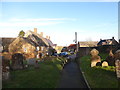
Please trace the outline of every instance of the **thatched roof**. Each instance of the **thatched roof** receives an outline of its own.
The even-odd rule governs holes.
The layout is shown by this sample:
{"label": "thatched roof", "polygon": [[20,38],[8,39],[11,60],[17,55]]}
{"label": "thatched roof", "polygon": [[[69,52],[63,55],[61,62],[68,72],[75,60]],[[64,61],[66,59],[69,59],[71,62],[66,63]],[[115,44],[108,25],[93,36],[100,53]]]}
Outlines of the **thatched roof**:
{"label": "thatched roof", "polygon": [[36,47],[37,46],[34,42],[27,38],[21,37],[17,37],[9,46],[9,52],[13,52],[11,53],[15,52],[19,52],[17,51],[21,52],[25,51],[21,48],[23,48],[23,45],[27,44],[31,44],[29,45]]}
{"label": "thatched roof", "polygon": [[29,30],[25,35],[25,37],[27,37],[37,44],[39,46],[49,46],[49,45],[45,38],[44,38],[38,34],[33,32]]}
{"label": "thatched roof", "polygon": [[44,38],[47,42],[48,42],[49,46],[53,47],[54,45],[50,39]]}

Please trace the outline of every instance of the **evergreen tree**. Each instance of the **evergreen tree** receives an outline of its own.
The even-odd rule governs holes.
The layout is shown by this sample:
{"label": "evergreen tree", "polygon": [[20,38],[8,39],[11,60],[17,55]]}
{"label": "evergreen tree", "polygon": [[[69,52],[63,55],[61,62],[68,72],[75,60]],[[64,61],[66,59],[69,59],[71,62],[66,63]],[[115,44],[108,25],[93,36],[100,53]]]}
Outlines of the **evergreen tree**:
{"label": "evergreen tree", "polygon": [[23,37],[25,34],[26,33],[22,30],[20,31],[18,36],[21,37]]}

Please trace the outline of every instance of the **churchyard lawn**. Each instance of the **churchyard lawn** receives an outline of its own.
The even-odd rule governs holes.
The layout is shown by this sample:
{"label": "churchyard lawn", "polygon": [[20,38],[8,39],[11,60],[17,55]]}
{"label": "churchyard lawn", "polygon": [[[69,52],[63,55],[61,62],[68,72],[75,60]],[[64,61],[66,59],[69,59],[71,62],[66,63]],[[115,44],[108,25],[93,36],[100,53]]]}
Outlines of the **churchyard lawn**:
{"label": "churchyard lawn", "polygon": [[[87,81],[91,88],[118,88],[118,84],[117,77],[115,72],[115,68],[114,66],[102,67],[100,66],[90,67],[91,63],[90,65],[90,55],[86,56],[84,56],[79,60],[80,62],[80,67],[82,71],[82,73],[83,71],[85,76],[87,80]],[[100,55],[102,60],[106,60],[104,59],[109,55],[107,54],[98,54]]]}
{"label": "churchyard lawn", "polygon": [[57,58],[53,58],[52,60],[46,60],[42,62],[39,62],[40,67],[36,69],[35,70],[34,66],[32,66],[28,68],[23,70],[11,71],[10,76],[11,74],[11,79],[7,81],[5,81],[1,84],[3,84],[2,88],[56,88],[58,84],[60,77],[60,73],[63,67],[62,66],[63,61],[67,60],[66,59],[61,57]]}

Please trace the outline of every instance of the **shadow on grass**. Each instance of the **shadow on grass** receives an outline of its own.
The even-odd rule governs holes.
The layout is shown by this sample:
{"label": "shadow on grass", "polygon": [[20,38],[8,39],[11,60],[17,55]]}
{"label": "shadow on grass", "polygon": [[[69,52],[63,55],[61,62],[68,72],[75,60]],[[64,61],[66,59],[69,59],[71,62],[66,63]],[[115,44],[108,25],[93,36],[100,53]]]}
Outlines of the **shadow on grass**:
{"label": "shadow on grass", "polygon": [[106,67],[97,66],[93,67],[90,67],[90,56],[85,56],[83,57],[78,60],[80,64],[80,69],[81,67],[82,72],[84,72],[84,74],[91,88],[118,88],[118,83],[117,78],[115,72],[115,67],[110,66]]}
{"label": "shadow on grass", "polygon": [[4,81],[2,85],[3,88],[56,88],[60,78],[60,72],[62,69],[61,62],[62,64],[62,57],[61,59],[59,58],[55,58],[52,60],[47,61],[47,60],[43,62],[39,62],[40,67],[37,69],[36,69],[32,66],[27,69],[21,70],[13,71],[10,73],[12,77],[11,76],[11,80],[7,81]]}

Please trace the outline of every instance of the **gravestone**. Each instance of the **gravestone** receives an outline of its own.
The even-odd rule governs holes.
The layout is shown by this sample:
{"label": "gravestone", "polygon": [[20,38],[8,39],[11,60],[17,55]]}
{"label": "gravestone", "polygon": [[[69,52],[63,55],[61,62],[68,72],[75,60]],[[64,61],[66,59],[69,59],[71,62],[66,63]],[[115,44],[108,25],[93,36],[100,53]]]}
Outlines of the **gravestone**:
{"label": "gravestone", "polygon": [[10,60],[6,59],[3,55],[2,57],[2,71],[5,72],[7,71],[7,68],[5,67],[10,67]]}
{"label": "gravestone", "polygon": [[117,50],[114,55],[115,59],[116,60],[120,60],[120,50]]}
{"label": "gravestone", "polygon": [[3,55],[2,57],[2,80],[9,80],[10,78],[10,71],[9,73],[10,65],[10,60],[7,60]]}
{"label": "gravestone", "polygon": [[104,61],[102,64],[102,67],[107,67],[108,66],[108,62]]}
{"label": "gravestone", "polygon": [[109,66],[115,66],[115,62],[114,53],[113,55],[112,50],[110,50],[109,55],[106,59],[106,61],[107,61]]}
{"label": "gravestone", "polygon": [[101,62],[101,59],[99,55],[98,57],[99,51],[95,49],[92,49],[90,53],[91,55],[91,67],[97,66],[96,65],[96,63]]}
{"label": "gravestone", "polygon": [[12,66],[11,64],[12,70],[19,70],[24,68],[23,62],[24,58],[24,56],[23,55],[19,53],[16,53],[12,55]]}
{"label": "gravestone", "polygon": [[120,80],[120,60],[116,60],[115,63],[116,68],[116,72],[117,78],[119,78]]}

